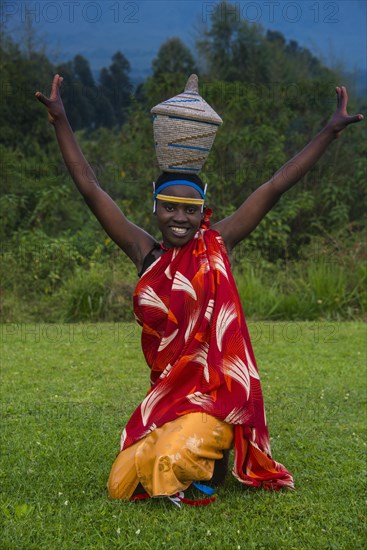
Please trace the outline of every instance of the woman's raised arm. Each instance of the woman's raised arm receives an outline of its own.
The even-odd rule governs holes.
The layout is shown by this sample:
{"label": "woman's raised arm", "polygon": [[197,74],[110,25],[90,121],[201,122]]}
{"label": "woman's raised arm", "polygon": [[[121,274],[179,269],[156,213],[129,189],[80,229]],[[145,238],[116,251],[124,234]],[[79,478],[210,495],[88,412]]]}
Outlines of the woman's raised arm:
{"label": "woman's raised arm", "polygon": [[145,256],[152,247],[155,241],[149,234],[128,220],[114,201],[106,192],[102,190],[91,167],[85,158],[76,140],[67,118],[60,94],[60,89],[63,78],[55,74],[52,84],[51,96],[47,98],[41,92],[36,92],[36,98],[48,108],[48,120],[54,127],[60,150],[70,174],[77,188],[82,195],[86,203],[97,218],[106,232],[111,238],[130,258],[140,270]]}
{"label": "woman's raised arm", "polygon": [[277,171],[270,180],[262,185],[250,195],[246,201],[231,215],[213,226],[221,235],[226,245],[229,250],[251,233],[265,216],[277,202],[283,193],[289,189],[303,177],[315,164],[325,151],[330,143],[339,136],[340,132],[348,125],[359,121],[365,118],[360,114],[349,116],[347,112],[347,105],[348,99],[346,87],[337,87],[337,109],[328,123],[303,149]]}

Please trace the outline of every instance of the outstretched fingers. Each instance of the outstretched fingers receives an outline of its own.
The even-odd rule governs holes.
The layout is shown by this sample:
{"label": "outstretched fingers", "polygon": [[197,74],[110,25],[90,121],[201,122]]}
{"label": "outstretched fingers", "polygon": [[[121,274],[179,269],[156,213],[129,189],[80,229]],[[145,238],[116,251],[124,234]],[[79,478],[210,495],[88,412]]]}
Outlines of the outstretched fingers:
{"label": "outstretched fingers", "polygon": [[345,87],[343,85],[341,88],[341,107],[344,112],[346,112],[347,111],[348,97],[347,91]]}
{"label": "outstretched fingers", "polygon": [[336,87],[337,99],[337,109],[342,112],[346,112],[347,111],[348,97],[347,91],[344,85],[341,87]]}
{"label": "outstretched fingers", "polygon": [[347,121],[347,124],[354,123],[358,122],[364,119],[364,116],[360,113],[352,116],[347,114],[348,96],[347,90],[345,86],[340,87],[336,87],[337,99],[337,109],[342,115],[346,117]]}
{"label": "outstretched fingers", "polygon": [[47,107],[49,107],[50,103],[50,100],[40,92],[38,90],[35,94],[36,98]]}
{"label": "outstretched fingers", "polygon": [[48,98],[40,92],[38,90],[35,94],[35,95],[39,101],[48,107],[50,106],[51,102],[57,99],[60,95],[60,88],[63,81],[63,77],[60,77],[57,73],[53,78],[50,97]]}
{"label": "outstretched fingers", "polygon": [[355,123],[360,121],[364,119],[364,116],[361,114],[356,114],[358,115],[348,116],[348,123]]}
{"label": "outstretched fingers", "polygon": [[61,86],[63,79],[63,77],[61,77],[57,74],[56,74],[53,79],[52,86],[51,95],[51,99],[55,99],[57,98],[59,94],[59,90]]}
{"label": "outstretched fingers", "polygon": [[335,89],[337,96],[337,109],[341,108],[340,107],[341,99],[340,95],[341,97],[341,91],[340,87],[337,86]]}

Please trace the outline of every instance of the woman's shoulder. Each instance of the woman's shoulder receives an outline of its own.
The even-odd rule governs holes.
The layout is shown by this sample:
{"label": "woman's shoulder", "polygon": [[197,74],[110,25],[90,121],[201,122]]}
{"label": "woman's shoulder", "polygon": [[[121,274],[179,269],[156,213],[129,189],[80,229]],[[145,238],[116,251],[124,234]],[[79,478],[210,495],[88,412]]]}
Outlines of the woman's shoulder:
{"label": "woman's shoulder", "polygon": [[165,251],[161,247],[160,243],[157,242],[156,241],[150,251],[146,254],[143,260],[143,263],[141,271],[137,274],[140,278],[144,273],[159,257],[163,255]]}

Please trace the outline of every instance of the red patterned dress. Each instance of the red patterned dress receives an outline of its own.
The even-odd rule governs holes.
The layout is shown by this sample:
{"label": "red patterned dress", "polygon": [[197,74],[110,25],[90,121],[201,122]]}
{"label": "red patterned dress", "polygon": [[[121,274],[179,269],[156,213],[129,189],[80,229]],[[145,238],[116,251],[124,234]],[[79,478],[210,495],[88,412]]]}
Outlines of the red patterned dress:
{"label": "red patterned dress", "polygon": [[[124,453],[130,463],[130,490],[140,482],[152,497],[189,486],[195,474],[185,472],[185,465],[202,459],[206,464],[221,455],[210,440],[210,452],[202,456],[194,451],[206,444],[203,424],[208,420],[208,437],[213,437],[213,431],[217,430],[216,440],[220,446],[219,431],[226,442],[221,449],[234,446],[234,475],[241,483],[251,486],[261,486],[267,489],[293,488],[293,478],[284,466],[272,460],[259,375],[246,323],[237,289],[231,271],[228,256],[221,236],[214,230],[201,228],[192,240],[181,248],[172,248],[152,264],[138,282],[134,294],[134,311],[138,322],[142,327],[142,348],[151,372],[151,387],[146,397],[134,412],[122,434],[118,484],[123,485],[124,469]],[[154,450],[159,442],[157,434],[190,419],[193,441],[184,446],[182,437],[178,446],[165,445],[169,450]],[[110,478],[109,489],[116,482],[117,469]],[[128,498],[133,493],[129,490],[122,493],[116,498]],[[210,474],[200,478],[201,473],[194,479],[210,479]],[[230,430],[231,440],[229,444],[226,429]],[[170,480],[165,490],[165,474]],[[200,421],[200,434],[194,434]],[[188,449],[189,455],[178,451]]]}

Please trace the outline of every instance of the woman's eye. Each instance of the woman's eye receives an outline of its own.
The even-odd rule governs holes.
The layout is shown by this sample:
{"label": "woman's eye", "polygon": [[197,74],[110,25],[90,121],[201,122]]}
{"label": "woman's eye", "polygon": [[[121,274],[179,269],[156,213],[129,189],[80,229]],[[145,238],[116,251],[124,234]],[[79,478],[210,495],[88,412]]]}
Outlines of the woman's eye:
{"label": "woman's eye", "polygon": [[187,209],[187,213],[190,214],[195,214],[196,210],[196,208],[193,208],[191,207]]}

